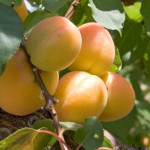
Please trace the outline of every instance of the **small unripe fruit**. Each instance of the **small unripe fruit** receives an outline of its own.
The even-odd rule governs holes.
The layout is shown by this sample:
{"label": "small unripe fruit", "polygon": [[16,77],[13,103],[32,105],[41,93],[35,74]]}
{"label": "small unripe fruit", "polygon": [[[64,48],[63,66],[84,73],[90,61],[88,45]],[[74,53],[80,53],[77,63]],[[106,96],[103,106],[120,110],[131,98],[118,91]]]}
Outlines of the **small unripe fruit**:
{"label": "small unripe fruit", "polygon": [[[21,116],[26,115],[32,113],[41,107],[45,104],[45,101],[38,83],[35,82],[35,80],[31,65],[28,61],[26,53],[21,49],[19,49],[13,57],[9,61],[3,73],[0,77],[0,107],[7,112],[11,114]],[[49,72],[51,73],[41,71],[40,73],[43,80],[47,88],[51,95],[53,95],[57,87],[59,78],[58,72]]]}
{"label": "small unripe fruit", "polygon": [[101,121],[114,121],[122,118],[129,114],[132,109],[133,109],[135,102],[135,93],[133,88],[131,84],[124,78],[121,75],[114,73],[109,72],[105,74],[102,78],[106,85],[108,92],[108,99],[107,104],[104,110],[100,116],[101,117],[99,117]]}
{"label": "small unripe fruit", "polygon": [[56,16],[55,16],[43,20],[35,26],[29,35],[26,45],[28,54],[31,56],[31,62],[38,68],[44,71],[50,72],[51,71],[57,71],[62,70],[66,68],[73,63],[73,62],[79,54],[81,46],[82,41],[80,33],[78,29],[71,21],[64,17]]}
{"label": "small unripe fruit", "polygon": [[93,116],[97,116],[97,117],[101,114],[105,107],[107,102],[107,90],[105,85],[103,81],[98,77],[94,75],[92,75],[86,72],[78,71],[73,71],[75,72],[70,72],[66,74],[61,78],[59,82],[58,87],[54,95],[59,101],[59,103],[55,105],[55,107],[58,117],[60,121],[70,121],[80,123],[84,123],[85,118]]}
{"label": "small unripe fruit", "polygon": [[104,27],[97,23],[88,23],[81,25],[79,28],[82,38],[82,44],[81,51],[78,57],[77,58],[69,68],[72,70],[76,70],[86,71],[92,74],[94,74],[100,76],[101,76],[108,71],[108,70],[111,66],[114,60],[115,54],[115,49],[114,44],[112,38],[110,34]]}

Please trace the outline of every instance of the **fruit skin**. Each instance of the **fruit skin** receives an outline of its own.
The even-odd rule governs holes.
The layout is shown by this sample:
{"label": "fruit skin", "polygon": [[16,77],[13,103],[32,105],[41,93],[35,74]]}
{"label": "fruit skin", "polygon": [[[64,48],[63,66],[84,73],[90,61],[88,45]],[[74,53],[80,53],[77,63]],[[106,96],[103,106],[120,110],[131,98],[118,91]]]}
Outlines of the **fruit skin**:
{"label": "fruit skin", "polygon": [[80,71],[74,71],[66,74],[61,78],[59,82],[58,87],[54,95],[59,101],[59,103],[55,105],[55,107],[58,117],[60,121],[68,121],[80,123],[84,123],[85,118],[93,116],[97,116],[98,117],[102,112],[106,105],[107,101],[107,90],[105,85],[103,81],[98,77],[94,75],[92,75],[86,72]]}
{"label": "fruit skin", "polygon": [[19,6],[15,6],[14,9],[20,17],[23,22],[24,22],[26,18],[28,15],[28,13],[26,5],[24,1],[25,0],[22,0],[22,4]]}
{"label": "fruit skin", "polygon": [[142,135],[140,138],[140,143],[144,146],[148,148],[150,147],[150,136],[148,135]]}
{"label": "fruit skin", "polygon": [[35,27],[30,33],[26,43],[27,49],[28,54],[31,56],[31,62],[38,68],[47,72],[52,71],[62,70],[68,67],[76,58],[79,54],[82,42],[81,35],[77,27],[70,21],[67,18],[58,16],[54,16],[43,20],[35,26]]}
{"label": "fruit skin", "polygon": [[[32,71],[32,69],[29,63],[25,52],[21,49],[19,49],[8,63],[5,70],[0,78],[0,107],[7,112],[14,115],[23,116],[31,113],[35,111],[45,104],[45,101],[42,95],[39,85],[35,82],[34,75]],[[40,72],[42,78],[49,92],[53,95],[57,87],[59,78],[58,72],[53,72],[49,73],[45,72]]]}
{"label": "fruit skin", "polygon": [[118,74],[110,72],[107,72],[102,78],[106,85],[108,92],[108,99],[107,104],[104,110],[100,116],[99,119],[102,121],[106,122],[110,121],[114,121],[122,118],[129,114],[132,109],[133,109],[135,102],[135,94],[134,90],[132,86],[125,78]]}
{"label": "fruit skin", "polygon": [[99,75],[97,76],[102,76],[111,66],[114,60],[115,54],[115,49],[114,44],[112,38],[110,34],[104,27],[97,23],[90,22],[82,25],[79,28],[82,38],[82,44],[81,51],[78,57],[77,58],[69,68],[72,70],[80,71],[78,70],[86,71],[92,74]]}
{"label": "fruit skin", "polygon": [[105,147],[101,147],[96,150],[114,150],[111,148]]}

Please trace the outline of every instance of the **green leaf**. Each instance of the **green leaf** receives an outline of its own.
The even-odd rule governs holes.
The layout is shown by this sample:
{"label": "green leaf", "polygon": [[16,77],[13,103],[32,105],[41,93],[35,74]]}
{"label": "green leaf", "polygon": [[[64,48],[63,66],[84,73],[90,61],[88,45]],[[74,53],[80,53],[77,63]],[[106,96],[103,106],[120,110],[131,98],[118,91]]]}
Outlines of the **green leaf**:
{"label": "green leaf", "polygon": [[142,100],[144,99],[142,91],[140,85],[141,87],[141,83],[140,82],[142,78],[143,74],[143,73],[139,67],[134,64],[131,64],[126,66],[118,73],[120,74],[128,80],[129,80],[132,85],[134,90],[136,94],[136,99],[138,100]]}
{"label": "green leaf", "polygon": [[101,147],[106,147],[113,148],[113,146],[110,140],[105,136],[104,135],[104,139],[101,145]]}
{"label": "green leaf", "polygon": [[89,6],[88,5],[88,0],[84,0],[80,1],[80,2],[75,10],[75,11],[72,17],[73,22],[78,26],[79,26],[87,22],[94,22],[94,19],[93,19],[91,10]]}
{"label": "green leaf", "polygon": [[44,0],[42,1],[43,5],[47,11],[49,11],[53,13],[55,13],[69,0]]}
{"label": "green leaf", "polygon": [[46,146],[47,144],[48,136],[50,136],[44,133],[39,133],[38,130],[33,129],[29,128],[23,128],[21,129],[20,129],[14,133],[12,134],[8,137],[1,141],[0,142],[0,150],[7,150],[5,149],[12,150],[40,150]]}
{"label": "green leaf", "polygon": [[12,3],[17,6],[21,5],[22,0],[0,0],[0,3],[7,4],[5,5],[11,6]]}
{"label": "green leaf", "polygon": [[141,2],[135,2],[134,5],[125,6],[124,8],[125,12],[129,19],[133,20],[137,22],[141,22],[143,18],[140,12],[141,6]]}
{"label": "green leaf", "polygon": [[112,30],[116,30],[120,32],[121,32],[122,27],[123,28],[122,24],[124,23],[125,19],[125,15],[123,11],[123,8],[121,4],[120,0],[112,0],[114,1],[106,0],[89,0],[89,6],[90,6],[92,11],[92,15],[95,21],[102,25],[108,29]]}
{"label": "green leaf", "polygon": [[[34,125],[33,126],[34,129],[38,129],[45,128],[50,131],[56,133],[55,126],[54,128],[53,120],[49,119],[41,119],[43,120],[39,120],[35,121]],[[52,146],[57,140],[56,137],[49,135],[48,134],[48,139],[47,140],[48,146]]]}
{"label": "green leaf", "polygon": [[122,64],[124,65],[128,65],[130,63],[129,60],[131,60],[132,53],[134,53],[134,55],[138,55],[137,50],[139,50],[139,53],[141,50],[142,54],[144,49],[142,49],[142,52],[140,47],[140,49],[138,49],[141,44],[143,46],[145,46],[141,43],[143,43],[142,36],[141,38],[142,30],[142,26],[141,24],[131,20],[127,19],[124,24],[124,27],[122,32],[122,36],[121,36],[118,34],[116,35],[114,40],[115,42],[116,47],[119,49],[120,55],[122,60]]}
{"label": "green leaf", "polygon": [[65,74],[70,72],[70,71],[67,67],[66,69],[59,71],[59,78],[60,78],[65,75]]}
{"label": "green leaf", "polygon": [[117,48],[115,51],[115,58],[113,64],[110,69],[111,72],[119,72],[121,70],[122,66],[122,62],[120,56],[119,51]]}
{"label": "green leaf", "polygon": [[47,18],[54,16],[56,15],[54,14],[43,11],[39,10],[40,11],[35,11],[29,14],[26,19],[24,23],[24,32],[26,37],[31,31],[35,25],[44,19]]}
{"label": "green leaf", "polygon": [[44,127],[45,128],[48,130],[55,132],[55,129],[53,124],[53,120],[49,119],[41,119],[43,120],[38,120],[34,122],[33,128],[35,129],[39,129]]}
{"label": "green leaf", "polygon": [[150,4],[149,0],[143,0],[142,3],[141,9],[141,13],[144,19],[144,23],[146,27],[148,32],[150,33],[150,16],[149,18],[150,10]]}
{"label": "green leaf", "polygon": [[60,16],[65,16],[66,13],[70,6],[72,2],[72,0],[68,0],[65,4],[66,5],[64,5],[57,11],[57,15]]}
{"label": "green leaf", "polygon": [[150,80],[150,51],[149,53],[145,53],[144,56],[144,63],[147,75],[147,76]]}
{"label": "green leaf", "polygon": [[13,55],[17,50],[22,40],[23,34],[23,27],[22,22],[20,18],[12,8],[1,3],[0,4],[0,38],[0,75],[1,75],[5,68],[8,61]]}
{"label": "green leaf", "polygon": [[150,116],[149,118],[150,114],[150,107],[149,103],[145,101],[146,102],[138,102],[138,105],[137,103],[136,107],[138,114],[138,116],[137,116],[139,120],[140,124],[148,129],[150,129],[150,125],[149,127],[150,121]]}
{"label": "green leaf", "polygon": [[75,133],[75,134],[74,138],[77,143],[81,145],[87,150],[93,150],[99,147],[101,144],[103,140],[103,131],[100,121],[95,117],[90,117],[92,118],[87,118],[85,121],[85,122],[84,126],[78,129]]}
{"label": "green leaf", "polygon": [[66,130],[77,131],[80,127],[81,129],[82,125],[74,122],[60,122],[60,125]]}
{"label": "green leaf", "polygon": [[136,112],[134,108],[130,114],[123,118],[115,121],[109,122],[102,122],[103,128],[108,131],[117,138],[124,143],[128,143],[129,141],[128,142],[129,138],[128,140],[129,133],[132,127],[133,128],[135,126],[136,118]]}

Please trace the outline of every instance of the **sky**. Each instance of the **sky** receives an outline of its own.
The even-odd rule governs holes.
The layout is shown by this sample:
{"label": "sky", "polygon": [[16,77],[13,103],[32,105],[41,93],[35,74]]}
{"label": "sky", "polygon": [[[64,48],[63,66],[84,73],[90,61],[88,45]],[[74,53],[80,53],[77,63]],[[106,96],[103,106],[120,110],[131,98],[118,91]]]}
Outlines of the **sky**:
{"label": "sky", "polygon": [[36,8],[32,7],[28,1],[26,0],[25,1],[25,3],[29,11],[32,12],[35,10],[36,10]]}

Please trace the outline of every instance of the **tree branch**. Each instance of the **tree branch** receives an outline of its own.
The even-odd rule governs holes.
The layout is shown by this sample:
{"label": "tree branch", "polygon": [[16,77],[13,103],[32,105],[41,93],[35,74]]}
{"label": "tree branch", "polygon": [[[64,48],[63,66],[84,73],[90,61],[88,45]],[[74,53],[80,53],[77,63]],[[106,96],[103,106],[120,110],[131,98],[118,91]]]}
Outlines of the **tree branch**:
{"label": "tree branch", "polygon": [[[41,91],[45,99],[45,101],[46,103],[44,108],[50,113],[53,120],[54,126],[59,137],[63,140],[64,140],[64,138],[62,134],[62,130],[60,125],[59,122],[56,112],[54,108],[53,103],[56,103],[57,101],[54,96],[50,95],[40,75],[39,70],[39,69],[34,66],[31,62],[29,58],[29,63],[31,64],[32,68],[35,78],[35,82],[37,82],[41,89]],[[27,53],[26,48],[25,39],[24,39],[21,44],[21,46],[25,51],[28,57],[30,56]],[[63,150],[68,150],[68,149],[64,144],[59,141],[60,145],[62,149]]]}
{"label": "tree branch", "polygon": [[138,147],[134,145],[126,145],[122,142],[109,132],[106,130],[104,130],[104,136],[105,136],[111,141],[113,148],[113,150],[146,150],[146,148],[144,147]]}
{"label": "tree branch", "polygon": [[[29,61],[32,67],[33,72],[35,77],[35,81],[37,82],[40,87],[46,103],[44,108],[49,112],[50,112],[51,115],[53,120],[56,131],[59,137],[63,140],[64,140],[64,138],[62,134],[63,134],[63,130],[62,130],[60,125],[59,122],[56,112],[54,108],[53,103],[56,103],[57,101],[54,96],[50,95],[47,89],[44,84],[42,79],[40,75],[39,69],[34,66],[31,62],[32,61]],[[70,19],[74,12],[75,8],[79,2],[79,0],[74,0],[70,6],[65,16],[66,18]],[[62,143],[59,140],[59,143],[61,147],[62,150],[67,150],[66,144]],[[24,39],[21,44],[22,47],[25,51],[27,54],[26,48],[25,39]],[[27,56],[29,56],[28,53]]]}
{"label": "tree branch", "polygon": [[66,18],[71,19],[72,16],[75,10],[75,9],[79,3],[81,1],[79,0],[73,0],[73,1],[70,6],[68,10],[65,15]]}

